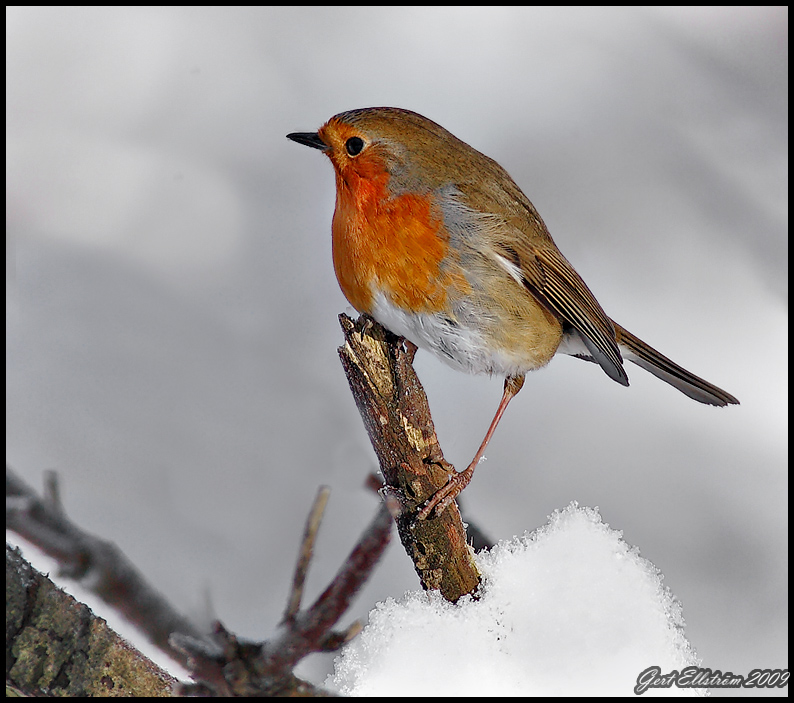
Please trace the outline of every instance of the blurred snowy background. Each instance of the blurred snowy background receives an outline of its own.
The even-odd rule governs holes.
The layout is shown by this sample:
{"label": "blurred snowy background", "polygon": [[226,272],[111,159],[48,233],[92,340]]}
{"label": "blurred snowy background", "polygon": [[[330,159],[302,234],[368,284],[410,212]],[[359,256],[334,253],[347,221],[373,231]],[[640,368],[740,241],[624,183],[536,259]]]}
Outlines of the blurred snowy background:
{"label": "blurred snowy background", "polygon": [[[283,608],[305,516],[320,483],[333,488],[309,581],[310,599],[326,586],[377,507],[362,485],[375,460],[335,352],[342,339],[335,315],[349,308],[335,282],[329,253],[334,181],[326,158],[285,139],[286,132],[314,130],[337,111],[388,104],[421,112],[503,165],[536,205],[555,239],[613,318],[675,360],[740,398],[742,406],[720,410],[695,403],[631,364],[631,389],[619,387],[592,365],[563,357],[531,376],[505,418],[464,500],[473,518],[496,540],[544,525],[548,514],[573,500],[600,508],[602,517],[663,571],[666,583],[683,604],[688,637],[708,667],[736,672],[787,665],[787,442],[788,8],[397,9],[379,8],[131,8],[7,8],[7,458],[38,490],[44,468],[59,470],[67,512],[85,528],[117,542],[161,590],[185,611],[199,612],[208,591],[218,617],[239,635],[263,639],[275,625]],[[447,459],[463,467],[474,453],[500,397],[502,380],[465,376],[420,352],[416,359]],[[395,543],[350,615],[364,618],[375,601],[418,587],[410,562]],[[330,660],[317,656],[302,671],[319,681]]]}

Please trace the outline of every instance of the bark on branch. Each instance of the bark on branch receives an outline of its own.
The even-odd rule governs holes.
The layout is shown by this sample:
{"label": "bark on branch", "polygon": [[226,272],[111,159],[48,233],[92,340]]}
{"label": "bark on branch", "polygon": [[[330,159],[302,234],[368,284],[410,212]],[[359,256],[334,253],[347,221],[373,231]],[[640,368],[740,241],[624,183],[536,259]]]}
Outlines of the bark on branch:
{"label": "bark on branch", "polygon": [[387,491],[399,497],[401,511],[396,520],[401,542],[412,561],[425,589],[438,589],[447,600],[455,602],[464,595],[474,593],[479,585],[479,577],[458,508],[454,503],[440,515],[421,521],[414,520],[418,508],[446,482],[453,467],[445,461],[436,436],[425,393],[412,366],[413,351],[407,349],[402,339],[390,333],[366,315],[355,321],[343,314],[339,317],[346,343],[338,350],[355,400],[380,464]]}
{"label": "bark on branch", "polygon": [[96,617],[88,608],[60,589],[23,559],[19,551],[7,545],[6,550],[6,659],[7,665],[6,684],[12,686],[19,695],[82,697],[105,696],[169,697],[175,680],[119,637],[102,618]]}

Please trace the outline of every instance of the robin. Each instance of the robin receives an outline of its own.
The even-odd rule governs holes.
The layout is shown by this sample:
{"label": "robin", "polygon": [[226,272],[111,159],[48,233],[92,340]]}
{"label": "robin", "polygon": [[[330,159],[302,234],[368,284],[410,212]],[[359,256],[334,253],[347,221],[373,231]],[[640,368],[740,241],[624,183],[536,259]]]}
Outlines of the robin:
{"label": "robin", "polygon": [[288,139],[325,152],[335,167],[336,203],[332,226],[333,261],[338,282],[350,305],[420,348],[427,349],[453,367],[471,373],[496,374],[505,377],[504,391],[495,415],[469,467],[455,475],[421,508],[418,519],[443,511],[467,485],[511,399],[521,390],[527,373],[544,366],[559,352],[597,363],[610,378],[624,386],[630,385],[622,361],[627,358],[698,402],[718,406],[739,403],[735,397],[681,367],[610,319],[580,276],[560,252],[534,206],[500,165],[468,145],[434,122],[409,110],[382,107],[351,110],[332,117],[316,132],[287,134]]}

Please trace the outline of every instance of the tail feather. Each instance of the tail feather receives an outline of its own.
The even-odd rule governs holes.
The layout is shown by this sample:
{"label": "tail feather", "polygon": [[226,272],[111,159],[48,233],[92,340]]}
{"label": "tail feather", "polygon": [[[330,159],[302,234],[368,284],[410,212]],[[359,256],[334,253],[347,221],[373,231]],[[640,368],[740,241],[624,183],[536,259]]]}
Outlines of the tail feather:
{"label": "tail feather", "polygon": [[739,404],[738,400],[730,394],[688,371],[660,353],[613,321],[618,345],[621,351],[623,358],[633,362],[674,387],[694,400],[707,404],[717,406],[725,406],[731,404]]}

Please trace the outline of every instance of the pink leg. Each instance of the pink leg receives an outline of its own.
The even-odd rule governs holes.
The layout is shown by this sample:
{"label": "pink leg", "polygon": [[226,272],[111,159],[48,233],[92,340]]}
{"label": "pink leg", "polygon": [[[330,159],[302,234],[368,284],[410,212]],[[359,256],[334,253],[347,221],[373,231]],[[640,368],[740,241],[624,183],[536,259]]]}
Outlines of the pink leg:
{"label": "pink leg", "polygon": [[507,377],[505,381],[503,395],[495,415],[477,452],[468,467],[463,471],[451,476],[447,484],[437,491],[424,505],[417,516],[417,520],[424,520],[435,510],[436,514],[441,514],[468,484],[471,480],[475,469],[481,460],[495,430],[510,401],[521,389],[525,379],[524,375]]}

